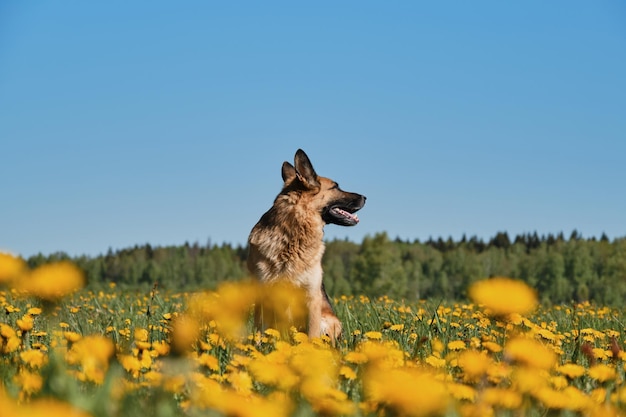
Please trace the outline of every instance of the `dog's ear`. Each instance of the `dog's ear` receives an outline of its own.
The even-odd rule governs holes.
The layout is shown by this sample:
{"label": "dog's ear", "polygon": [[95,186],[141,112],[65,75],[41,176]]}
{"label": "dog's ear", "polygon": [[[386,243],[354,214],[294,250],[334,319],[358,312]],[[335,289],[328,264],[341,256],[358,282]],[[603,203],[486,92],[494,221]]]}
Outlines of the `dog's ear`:
{"label": "dog's ear", "polygon": [[296,153],[294,158],[296,175],[300,182],[306,187],[310,189],[319,189],[321,186],[316,173],[308,157],[304,151],[299,148]]}
{"label": "dog's ear", "polygon": [[294,180],[296,176],[296,171],[295,169],[289,162],[285,161],[282,166],[282,173],[281,171],[283,182],[284,180],[284,185],[286,185]]}

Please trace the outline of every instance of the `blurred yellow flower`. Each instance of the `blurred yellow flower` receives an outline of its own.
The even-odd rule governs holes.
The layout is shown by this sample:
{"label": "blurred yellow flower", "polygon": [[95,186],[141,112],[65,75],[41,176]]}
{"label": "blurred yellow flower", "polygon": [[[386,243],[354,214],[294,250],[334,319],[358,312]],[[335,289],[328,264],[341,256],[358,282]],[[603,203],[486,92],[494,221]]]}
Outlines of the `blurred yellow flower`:
{"label": "blurred yellow flower", "polygon": [[454,340],[456,341],[452,341],[447,344],[448,349],[451,350],[455,351],[462,350],[466,349],[466,345],[464,341],[460,340]]}
{"label": "blurred yellow flower", "polygon": [[146,342],[148,341],[149,333],[147,329],[141,328],[135,328],[134,333],[134,337],[135,341]]}
{"label": "blurred yellow flower", "polygon": [[463,374],[466,379],[470,381],[476,381],[485,375],[490,367],[493,363],[493,360],[484,352],[480,352],[473,350],[469,350],[461,353],[458,358],[458,365],[464,372]]}
{"label": "blurred yellow flower", "polygon": [[47,361],[47,355],[43,352],[39,350],[33,349],[20,352],[20,357],[23,362],[33,369],[39,368],[44,365]]}
{"label": "blurred yellow flower", "polygon": [[511,410],[519,409],[522,403],[522,398],[521,394],[514,390],[510,389],[494,387],[487,387],[481,394],[481,399],[488,404],[506,409],[513,409]]}
{"label": "blurred yellow flower", "polygon": [[182,354],[190,350],[193,344],[197,339],[200,333],[200,323],[193,317],[187,314],[178,316],[173,322],[172,331],[171,349],[178,354]]}
{"label": "blurred yellow flower", "polygon": [[23,274],[27,272],[27,266],[23,259],[9,254],[8,253],[0,252],[0,284],[4,284],[9,283],[19,278]]}
{"label": "blurred yellow flower", "polygon": [[553,367],[556,363],[557,358],[555,353],[550,349],[537,340],[522,337],[518,337],[508,341],[505,346],[504,349],[505,358],[524,365],[534,368],[543,369],[547,370]]}
{"label": "blurred yellow flower", "polygon": [[214,356],[207,353],[202,353],[201,355],[197,357],[197,359],[198,363],[204,366],[213,371],[219,371],[220,369],[219,363],[218,359]]}
{"label": "blurred yellow flower", "polygon": [[15,287],[20,291],[28,295],[31,295],[46,301],[55,301],[81,288],[84,284],[84,279],[83,272],[71,262],[65,261],[55,263],[45,264],[35,269],[28,274],[24,275],[20,280],[15,283]]}
{"label": "blurred yellow flower", "polygon": [[10,353],[16,351],[21,345],[21,339],[17,335],[16,331],[11,327],[3,323],[0,323],[0,345],[3,353]]}
{"label": "blurred yellow flower", "polygon": [[11,416],[18,417],[89,417],[92,415],[70,404],[54,399],[44,398],[42,399],[38,399],[25,404],[20,404],[15,410],[15,414],[11,414]]}
{"label": "blurred yellow flower", "polygon": [[369,331],[364,334],[364,336],[367,338],[373,340],[381,340],[382,338],[382,333],[377,331]]}
{"label": "blurred yellow flower", "polygon": [[476,303],[485,307],[490,314],[497,316],[504,316],[515,313],[522,314],[527,314],[533,311],[537,305],[537,297],[535,291],[526,284],[524,282],[504,277],[497,277],[475,282],[468,290],[470,298]]}
{"label": "blurred yellow flower", "polygon": [[339,374],[345,378],[350,380],[354,380],[358,377],[356,373],[353,369],[348,366],[343,365],[345,366],[340,367]]}
{"label": "blurred yellow flower", "polygon": [[37,307],[32,307],[28,309],[27,314],[32,315],[38,315],[42,313],[42,309]]}
{"label": "blurred yellow flower", "polygon": [[575,364],[571,363],[567,363],[556,368],[557,372],[561,373],[569,378],[576,378],[584,375],[585,371],[585,367]]}
{"label": "blurred yellow flower", "polygon": [[27,314],[28,315],[24,315],[21,319],[17,319],[16,322],[17,325],[21,331],[26,332],[32,330],[34,323],[33,317]]}
{"label": "blurred yellow flower", "polygon": [[600,382],[604,382],[615,379],[617,374],[615,368],[609,365],[603,364],[598,364],[593,366],[588,369],[588,374],[591,378],[596,380]]}
{"label": "blurred yellow flower", "polygon": [[490,352],[493,353],[498,353],[502,351],[502,346],[501,346],[497,343],[490,341],[485,341],[487,342],[482,342],[482,346]]}
{"label": "blurred yellow flower", "polygon": [[96,335],[89,335],[75,342],[66,354],[66,361],[71,365],[78,365],[80,368],[80,377],[85,380],[100,384],[104,381],[105,375],[108,369],[109,360],[113,356],[115,348],[112,341],[104,336]]}
{"label": "blurred yellow flower", "polygon": [[435,368],[442,368],[446,366],[446,362],[445,359],[440,358],[434,355],[431,355],[425,359],[425,362],[431,366]]}
{"label": "blurred yellow flower", "polygon": [[81,339],[83,337],[78,333],[70,331],[65,331],[67,332],[63,332],[63,335],[66,340],[70,343],[74,343]]}
{"label": "blurred yellow flower", "polygon": [[414,369],[382,369],[375,367],[368,370],[364,376],[364,387],[366,399],[376,403],[391,410],[392,414],[403,416],[422,416],[441,415],[447,410],[449,398],[444,384],[432,375],[428,373]]}
{"label": "blurred yellow flower", "polygon": [[43,378],[37,373],[31,372],[27,370],[23,369],[14,377],[16,383],[20,386],[22,392],[28,395],[35,393],[40,391],[43,385]]}

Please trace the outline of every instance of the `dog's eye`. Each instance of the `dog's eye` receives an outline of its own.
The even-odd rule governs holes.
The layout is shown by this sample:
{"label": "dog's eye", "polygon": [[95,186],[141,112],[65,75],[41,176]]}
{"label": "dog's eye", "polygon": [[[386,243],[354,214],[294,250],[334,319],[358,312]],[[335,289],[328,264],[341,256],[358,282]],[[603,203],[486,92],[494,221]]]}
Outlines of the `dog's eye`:
{"label": "dog's eye", "polygon": [[333,189],[338,189],[339,187],[340,186],[336,183],[335,183],[330,187],[331,191]]}

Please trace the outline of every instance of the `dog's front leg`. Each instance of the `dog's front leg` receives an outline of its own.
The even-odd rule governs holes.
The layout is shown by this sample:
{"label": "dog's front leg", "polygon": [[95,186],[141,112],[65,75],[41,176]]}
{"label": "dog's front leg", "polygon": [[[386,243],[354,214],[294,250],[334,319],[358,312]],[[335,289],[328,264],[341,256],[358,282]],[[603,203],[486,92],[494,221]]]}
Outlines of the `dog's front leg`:
{"label": "dog's front leg", "polygon": [[322,310],[323,300],[319,288],[316,292],[314,289],[310,289],[307,296],[308,308],[308,333],[309,339],[318,338],[321,336],[321,330]]}

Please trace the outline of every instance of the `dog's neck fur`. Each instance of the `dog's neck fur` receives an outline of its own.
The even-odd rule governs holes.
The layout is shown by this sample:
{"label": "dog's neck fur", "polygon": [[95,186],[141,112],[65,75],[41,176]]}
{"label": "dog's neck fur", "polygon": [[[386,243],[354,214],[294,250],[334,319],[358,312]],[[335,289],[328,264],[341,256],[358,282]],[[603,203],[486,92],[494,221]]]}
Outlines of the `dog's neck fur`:
{"label": "dog's neck fur", "polygon": [[[254,264],[248,264],[249,269],[262,281],[267,282],[275,281],[283,277],[302,277],[321,265],[321,258],[324,252],[323,233],[324,222],[319,215],[311,216],[308,208],[298,203],[300,195],[296,192],[283,192],[277,196],[274,206],[264,214],[252,231],[249,238],[250,251],[255,252],[257,256],[252,256],[247,259],[255,259]],[[258,236],[263,229],[263,237]],[[305,286],[304,280],[298,280]]]}

